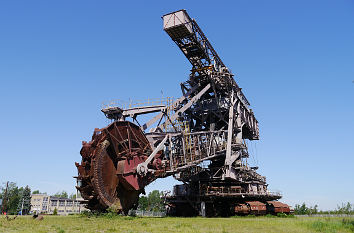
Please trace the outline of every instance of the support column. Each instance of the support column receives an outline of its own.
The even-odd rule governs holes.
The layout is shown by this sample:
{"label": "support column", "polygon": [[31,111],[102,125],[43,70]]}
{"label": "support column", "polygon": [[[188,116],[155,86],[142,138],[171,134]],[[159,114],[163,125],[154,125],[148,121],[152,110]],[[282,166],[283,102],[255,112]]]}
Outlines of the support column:
{"label": "support column", "polygon": [[237,114],[236,121],[237,130],[238,130],[236,137],[236,143],[238,143],[242,144],[242,127],[241,110],[241,102],[238,102],[236,108],[237,113],[235,114]]}

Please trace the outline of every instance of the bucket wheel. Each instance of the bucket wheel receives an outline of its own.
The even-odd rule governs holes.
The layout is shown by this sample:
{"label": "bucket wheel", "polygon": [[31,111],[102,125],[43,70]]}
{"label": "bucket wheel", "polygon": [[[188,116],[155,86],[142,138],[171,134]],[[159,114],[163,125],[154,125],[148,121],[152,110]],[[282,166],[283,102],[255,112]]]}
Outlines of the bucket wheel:
{"label": "bucket wheel", "polygon": [[144,192],[144,187],[154,179],[150,177],[139,177],[136,172],[136,166],[147,159],[152,150],[148,141],[141,129],[133,123],[126,121],[116,121],[102,129],[95,129],[91,142],[83,142],[83,146],[80,152],[82,159],[81,164],[77,163],[79,185],[76,187],[80,192],[85,201],[87,208],[92,210],[103,211],[110,207],[117,212],[126,214],[132,208],[137,206],[139,194]]}

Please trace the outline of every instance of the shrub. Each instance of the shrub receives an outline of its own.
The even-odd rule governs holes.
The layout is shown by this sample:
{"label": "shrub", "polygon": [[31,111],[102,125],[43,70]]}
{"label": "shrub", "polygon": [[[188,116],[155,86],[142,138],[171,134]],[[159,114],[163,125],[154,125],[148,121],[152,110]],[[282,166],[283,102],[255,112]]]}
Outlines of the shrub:
{"label": "shrub", "polygon": [[277,217],[280,217],[284,218],[288,217],[287,214],[283,213],[277,213]]}

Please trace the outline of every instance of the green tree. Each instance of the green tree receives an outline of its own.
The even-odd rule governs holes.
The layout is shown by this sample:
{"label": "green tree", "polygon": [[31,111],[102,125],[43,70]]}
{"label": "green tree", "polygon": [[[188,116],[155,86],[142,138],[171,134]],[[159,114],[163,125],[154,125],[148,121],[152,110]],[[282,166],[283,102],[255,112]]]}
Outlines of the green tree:
{"label": "green tree", "polygon": [[309,214],[317,214],[318,212],[318,205],[313,206],[315,207],[311,207],[309,208],[310,212]]}
{"label": "green tree", "polygon": [[53,211],[53,215],[57,215],[57,209],[56,207]]}
{"label": "green tree", "polygon": [[5,192],[6,188],[2,187],[1,189],[3,189],[1,191],[3,199],[7,199],[5,200],[3,200],[3,204],[6,203],[4,210],[4,212],[6,212],[9,214],[17,214],[18,204],[20,200],[23,189],[22,187],[20,188],[19,189],[15,182],[9,182],[7,192],[5,197]]}
{"label": "green tree", "polygon": [[28,185],[24,188],[23,187],[19,187],[13,182],[9,182],[6,197],[5,196],[5,192],[6,188],[2,187],[0,187],[0,198],[6,198],[6,200],[3,200],[3,203],[6,203],[4,210],[4,212],[8,213],[9,214],[18,214],[22,207],[22,203],[23,201],[23,206],[24,214],[27,214],[30,210],[31,189],[30,189]]}
{"label": "green tree", "polygon": [[153,190],[153,191],[149,193],[147,198],[148,200],[148,210],[153,211],[163,211],[164,209],[163,199],[161,198],[162,196],[162,192],[160,192],[157,190]]}
{"label": "green tree", "polygon": [[350,214],[354,213],[354,205],[353,205],[349,202],[348,201],[345,205],[343,202],[341,206],[338,205],[336,210],[334,211],[338,214]]}
{"label": "green tree", "polygon": [[309,210],[305,203],[301,204],[303,205],[296,204],[294,209],[294,213],[298,215],[304,215],[308,214]]}
{"label": "green tree", "polygon": [[148,208],[148,198],[146,196],[142,196],[140,197],[139,198],[138,205],[138,209],[141,210],[146,211]]}
{"label": "green tree", "polygon": [[294,213],[298,215],[306,215],[317,214],[318,212],[318,205],[308,207],[304,202],[302,205],[296,204],[294,209]]}
{"label": "green tree", "polygon": [[24,201],[23,198],[23,193],[24,189],[23,189],[19,192],[18,197],[19,195],[19,200],[17,204],[17,213],[20,213],[22,208],[22,201]]}
{"label": "green tree", "polygon": [[63,190],[64,191],[58,192],[52,196],[58,197],[67,198],[68,198],[68,193],[67,192]]}
{"label": "green tree", "polygon": [[31,193],[34,194],[40,194],[40,191],[39,190],[35,190]]}
{"label": "green tree", "polygon": [[22,212],[22,215],[27,215],[29,213],[31,205],[30,206],[31,196],[31,190],[28,185],[21,191],[20,195],[20,199],[18,205],[18,212]]}
{"label": "green tree", "polygon": [[76,198],[76,194],[72,193],[73,194],[70,194],[69,198],[75,200]]}
{"label": "green tree", "polygon": [[[2,204],[3,206],[7,200],[5,200],[4,196],[5,192],[5,188],[2,186],[0,186],[0,199],[2,199]],[[3,210],[3,208],[1,205],[0,213],[1,215],[1,211]],[[6,185],[7,184],[3,185],[6,186]],[[5,210],[4,211],[5,213]]]}

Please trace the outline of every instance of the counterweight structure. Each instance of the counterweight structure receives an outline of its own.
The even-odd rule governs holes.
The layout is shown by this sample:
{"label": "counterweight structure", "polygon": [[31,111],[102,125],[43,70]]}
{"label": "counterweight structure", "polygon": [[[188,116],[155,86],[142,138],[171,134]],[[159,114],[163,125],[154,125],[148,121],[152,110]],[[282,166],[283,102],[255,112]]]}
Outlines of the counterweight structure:
{"label": "counterweight structure", "polygon": [[[248,101],[235,81],[231,72],[224,64],[194,19],[191,19],[184,9],[163,16],[163,28],[193,66],[188,80],[181,84],[182,96],[174,101],[168,100],[158,104],[148,103],[143,106],[123,106],[107,105],[101,111],[114,122],[102,129],[96,129],[91,142],[83,142],[81,165],[76,163],[78,170],[79,189],[87,203],[87,207],[93,210],[104,210],[110,207],[127,214],[129,209],[136,208],[139,194],[144,192],[144,187],[156,179],[172,175],[184,184],[175,186],[173,194],[167,197],[169,214],[189,216],[198,215],[208,216],[240,214],[259,214],[283,212],[290,213],[289,206],[276,201],[281,198],[281,194],[268,192],[266,178],[256,173],[257,167],[249,167],[246,160],[249,156],[245,140],[259,140],[258,123]],[[137,116],[152,113],[157,114],[144,124],[140,125]]]}

